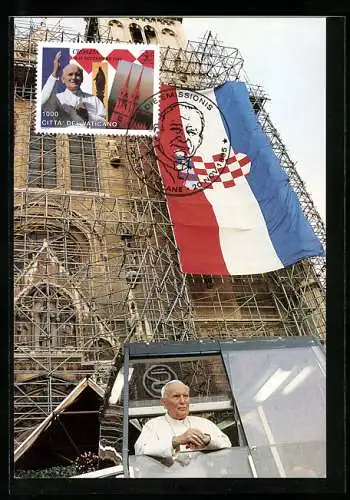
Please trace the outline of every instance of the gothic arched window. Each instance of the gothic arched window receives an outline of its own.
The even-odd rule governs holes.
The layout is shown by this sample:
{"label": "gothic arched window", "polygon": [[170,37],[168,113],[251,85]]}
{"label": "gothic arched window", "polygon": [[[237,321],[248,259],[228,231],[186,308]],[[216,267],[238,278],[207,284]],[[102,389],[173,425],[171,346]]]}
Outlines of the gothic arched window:
{"label": "gothic arched window", "polygon": [[110,360],[114,358],[115,353],[113,349],[111,344],[106,339],[98,338],[93,340],[93,341],[89,347],[89,352],[88,354],[89,360],[93,361],[106,360]]}
{"label": "gothic arched window", "polygon": [[37,135],[31,132],[29,142],[29,152],[28,175],[28,187],[49,188],[56,188],[57,184],[56,167],[56,136],[47,136]]}
{"label": "gothic arched window", "polygon": [[144,31],[145,37],[148,44],[157,44],[157,37],[156,32],[153,27],[147,25],[146,27],[145,25]]}
{"label": "gothic arched window", "polygon": [[144,43],[143,37],[142,35],[142,31],[139,25],[138,25],[134,23],[130,24],[129,28],[132,40],[135,43]]}
{"label": "gothic arched window", "polygon": [[76,347],[76,311],[71,298],[60,289],[52,285],[45,283],[35,287],[27,294],[23,296],[17,301],[16,309],[15,345],[27,346],[30,348],[57,348]]}
{"label": "gothic arched window", "polygon": [[[70,233],[63,231],[61,227],[49,226],[39,226],[34,229],[30,227],[27,228],[20,233],[15,232],[14,239],[14,262],[17,272],[23,271],[33,260],[43,248],[45,240],[47,242],[49,249],[69,273],[75,277],[89,261],[89,244],[84,235],[79,231],[71,227]],[[46,250],[41,259],[39,259],[38,266],[41,266],[39,270],[42,276],[48,276],[51,268],[54,264]]]}
{"label": "gothic arched window", "polygon": [[169,36],[174,36],[177,34],[174,31],[168,28],[164,28],[162,31],[162,34],[171,35]]}
{"label": "gothic arched window", "polygon": [[111,27],[115,26],[122,29],[123,25],[119,20],[113,19],[108,22],[108,25]]}
{"label": "gothic arched window", "polygon": [[70,169],[71,179],[71,189],[79,191],[90,191],[99,192],[99,181],[98,176],[95,143],[94,137],[90,136],[69,136]]}

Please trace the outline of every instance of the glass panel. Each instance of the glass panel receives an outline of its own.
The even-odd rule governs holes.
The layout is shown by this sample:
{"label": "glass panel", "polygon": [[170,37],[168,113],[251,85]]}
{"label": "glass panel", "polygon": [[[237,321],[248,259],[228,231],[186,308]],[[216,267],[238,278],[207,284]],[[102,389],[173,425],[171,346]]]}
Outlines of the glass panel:
{"label": "glass panel", "polygon": [[81,140],[80,138],[76,139],[71,138],[69,139],[69,143],[70,153],[72,153],[79,154],[81,150]]}
{"label": "glass panel", "polygon": [[130,366],[134,368],[133,376],[130,382],[129,401],[130,408],[138,408],[141,406],[159,406],[160,392],[163,385],[167,382],[173,379],[179,379],[189,386],[192,405],[196,403],[232,401],[226,373],[220,356],[207,356],[199,358],[192,357],[186,358],[165,358],[137,361],[130,361]]}
{"label": "glass panel", "polygon": [[312,441],[304,443],[290,443],[276,446],[284,466],[286,477],[326,477],[326,443],[323,441],[310,442]]}
{"label": "glass panel", "polygon": [[72,190],[82,190],[82,171],[81,167],[71,165],[71,186]]}
{"label": "glass panel", "polygon": [[[121,357],[118,364],[120,368],[115,378],[110,390],[106,407],[103,412],[100,424],[99,455],[101,467],[107,467],[122,464],[123,442],[124,390],[124,370]],[[129,424],[129,441],[132,430]],[[129,380],[133,371],[129,370]]]}
{"label": "glass panel", "polygon": [[44,169],[45,167],[43,182],[43,187],[46,188],[55,188],[56,186],[56,166],[51,163],[53,162],[48,162],[46,163]]}
{"label": "glass panel", "polygon": [[75,138],[69,138],[70,155],[71,181],[71,187],[73,190],[88,191],[98,191],[98,178],[94,139],[90,137],[81,137],[77,139]]}
{"label": "glass panel", "polygon": [[229,376],[232,389],[250,447],[271,444],[326,441],[325,381],[324,355],[317,346],[309,347],[263,349],[246,351],[240,350],[223,352],[223,357]]}
{"label": "glass panel", "polygon": [[93,150],[93,145],[90,138],[86,138],[85,140],[84,138],[84,153],[87,155],[93,155],[94,151]]}
{"label": "glass panel", "polygon": [[35,187],[48,188],[55,188],[57,183],[56,176],[56,137],[38,137],[32,134],[30,135],[29,153],[28,178],[28,185]]}
{"label": "glass panel", "polygon": [[319,478],[326,477],[326,447],[325,442],[319,442],[297,443],[290,443],[281,445],[265,446],[258,447],[252,451],[252,456],[258,477],[310,477]]}
{"label": "glass panel", "polygon": [[241,446],[234,413],[231,392],[221,356],[217,356],[185,357],[178,357],[153,359],[131,360],[130,367],[133,371],[129,384],[129,419],[139,426],[139,431],[129,436],[129,453],[134,455],[134,446],[143,425],[151,418],[164,414],[165,410],[160,401],[161,395],[161,389],[168,381],[176,379],[180,380],[190,387],[190,404],[189,408],[190,416],[196,415],[208,419],[216,424],[230,439],[232,446]]}
{"label": "glass panel", "polygon": [[31,137],[30,150],[30,151],[35,150],[40,151],[41,149],[41,139],[39,138]]}
{"label": "glass panel", "polygon": [[130,457],[130,462],[135,478],[186,477],[200,477],[245,478],[249,478],[253,477],[248,458],[248,448],[229,448],[206,454],[195,452],[193,453],[190,461],[186,464],[175,462],[170,467],[162,463],[153,457],[139,455]]}
{"label": "glass panel", "polygon": [[70,162],[71,166],[78,166],[80,169],[81,172],[81,168],[82,162],[81,157],[79,155],[75,155],[70,157]]}

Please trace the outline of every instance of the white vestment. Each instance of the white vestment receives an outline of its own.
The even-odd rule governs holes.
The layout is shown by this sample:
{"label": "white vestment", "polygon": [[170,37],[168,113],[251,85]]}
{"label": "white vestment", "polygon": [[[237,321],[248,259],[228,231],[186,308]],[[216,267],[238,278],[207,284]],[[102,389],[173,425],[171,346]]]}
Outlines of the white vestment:
{"label": "white vestment", "polygon": [[[84,125],[90,128],[100,128],[106,126],[106,111],[104,106],[100,99],[93,95],[86,93],[79,89],[75,92],[73,92],[67,89],[63,92],[56,94],[56,88],[58,80],[51,74],[48,78],[41,92],[41,98],[42,108],[46,111],[59,111],[57,122],[62,118],[62,113],[65,115],[63,119],[64,123],[59,126],[79,126]],[[74,108],[79,104],[83,104],[88,112],[88,123],[84,122],[80,117],[69,120],[69,117],[65,111],[65,106],[71,106]]]}
{"label": "white vestment", "polygon": [[[143,426],[141,434],[135,444],[135,455],[149,455],[164,458],[174,458],[177,454],[173,448],[172,443],[173,437],[184,433],[190,428],[199,430],[211,436],[211,440],[209,444],[202,449],[205,450],[213,450],[231,447],[230,439],[212,422],[207,419],[196,416],[189,416],[182,420],[178,420],[174,419],[167,414],[151,419]],[[185,446],[181,445],[180,452],[186,450]]]}

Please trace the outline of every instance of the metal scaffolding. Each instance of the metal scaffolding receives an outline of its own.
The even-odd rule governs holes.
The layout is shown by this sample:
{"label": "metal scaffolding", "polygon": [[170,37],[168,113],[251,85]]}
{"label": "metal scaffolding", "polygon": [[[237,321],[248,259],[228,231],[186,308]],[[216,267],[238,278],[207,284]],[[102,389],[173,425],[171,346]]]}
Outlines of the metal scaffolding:
{"label": "metal scaffolding", "polygon": [[[127,158],[125,138],[52,135],[49,139],[34,133],[36,49],[38,40],[82,41],[80,36],[59,26],[54,29],[20,20],[15,27],[14,58],[15,127],[14,208],[15,317],[14,332],[14,426],[16,447],[54,409],[83,377],[89,376],[102,386],[106,384],[111,363],[120,346],[127,340],[178,340],[194,338],[221,338],[245,336],[315,335],[325,339],[325,258],[308,259],[285,269],[261,275],[237,276],[184,275],[180,268],[176,244],[164,196],[141,181]],[[237,49],[226,48],[209,32],[200,42],[188,42],[186,49],[161,48],[160,78],[162,82],[197,90],[218,85],[228,80],[246,81],[254,109],[299,199],[304,212],[325,247],[325,227],[264,106],[267,97],[262,88],[251,84],[242,72],[243,60]],[[97,18],[89,18],[84,39],[112,42],[110,34],[99,32]],[[149,139],[140,136],[127,145],[141,153],[143,148],[150,149]],[[142,168],[156,172],[154,156],[147,155]]]}

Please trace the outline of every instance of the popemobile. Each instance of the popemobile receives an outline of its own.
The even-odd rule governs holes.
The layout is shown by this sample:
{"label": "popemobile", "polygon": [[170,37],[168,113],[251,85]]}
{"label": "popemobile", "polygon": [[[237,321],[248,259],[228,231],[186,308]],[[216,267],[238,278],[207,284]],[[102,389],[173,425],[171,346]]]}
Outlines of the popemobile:
{"label": "popemobile", "polygon": [[[301,336],[297,337],[256,337],[225,340],[194,340],[188,341],[140,342],[125,344],[116,359],[110,375],[100,419],[99,470],[74,476],[76,478],[165,478],[169,477],[252,478],[326,477],[325,354],[323,346],[316,337]],[[145,424],[149,419],[166,414],[161,402],[161,388],[168,382],[175,379],[183,381],[190,389],[189,415],[204,417],[214,423],[229,439],[232,446],[213,450],[201,450],[181,449],[171,461],[165,461],[161,457],[135,453],[135,445]]]}

